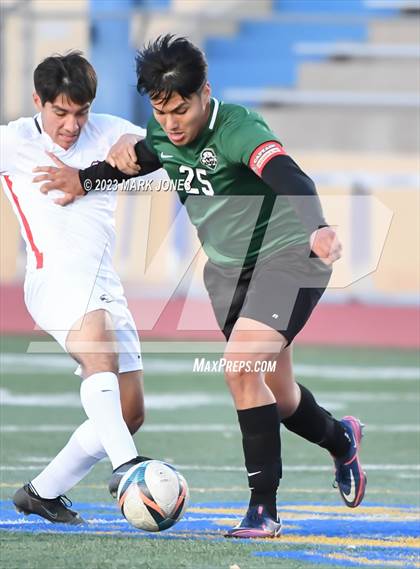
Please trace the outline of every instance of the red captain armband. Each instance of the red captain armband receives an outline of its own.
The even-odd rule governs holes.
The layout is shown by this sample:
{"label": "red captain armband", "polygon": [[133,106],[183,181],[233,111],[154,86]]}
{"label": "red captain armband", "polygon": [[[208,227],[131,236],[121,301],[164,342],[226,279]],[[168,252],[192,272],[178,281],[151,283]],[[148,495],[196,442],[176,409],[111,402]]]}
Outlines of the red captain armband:
{"label": "red captain armband", "polygon": [[261,177],[264,168],[269,161],[275,156],[282,155],[286,155],[286,152],[283,146],[277,141],[269,141],[263,143],[256,148],[252,153],[248,164],[249,168],[253,170],[255,174]]}

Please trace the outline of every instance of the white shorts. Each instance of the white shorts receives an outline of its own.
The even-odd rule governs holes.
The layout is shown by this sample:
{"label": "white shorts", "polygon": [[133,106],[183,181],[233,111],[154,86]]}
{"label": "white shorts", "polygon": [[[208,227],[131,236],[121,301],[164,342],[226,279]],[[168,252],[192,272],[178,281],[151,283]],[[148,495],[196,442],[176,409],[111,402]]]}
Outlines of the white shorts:
{"label": "white shorts", "polygon": [[[43,269],[27,274],[24,287],[25,301],[27,308],[37,325],[52,336],[66,352],[66,340],[69,332],[77,321],[89,312],[100,309],[105,310],[110,313],[118,344],[119,354],[119,373],[143,370],[140,343],[134,320],[129,310],[121,282],[115,271],[110,270],[98,276],[84,272],[64,271],[62,267],[54,269]],[[80,376],[80,366],[75,372]]]}

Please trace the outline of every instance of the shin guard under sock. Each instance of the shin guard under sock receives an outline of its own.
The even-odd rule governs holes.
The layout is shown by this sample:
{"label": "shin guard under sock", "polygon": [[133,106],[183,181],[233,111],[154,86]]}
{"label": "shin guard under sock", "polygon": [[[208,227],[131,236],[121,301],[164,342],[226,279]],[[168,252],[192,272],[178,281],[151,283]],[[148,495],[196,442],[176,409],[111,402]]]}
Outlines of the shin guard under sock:
{"label": "shin guard under sock", "polygon": [[273,404],[242,410],[237,412],[243,440],[243,448],[251,496],[250,505],[264,504],[275,520],[277,516],[276,505],[276,494],[281,476],[281,464],[280,421],[277,406],[274,402]]}
{"label": "shin guard under sock", "polygon": [[327,449],[334,457],[341,457],[346,455],[349,449],[350,442],[348,437],[342,424],[338,421],[327,411],[318,405],[312,394],[307,388],[298,383],[301,391],[301,400],[298,407],[293,415],[282,421],[286,428],[313,443],[317,444],[323,448]]}

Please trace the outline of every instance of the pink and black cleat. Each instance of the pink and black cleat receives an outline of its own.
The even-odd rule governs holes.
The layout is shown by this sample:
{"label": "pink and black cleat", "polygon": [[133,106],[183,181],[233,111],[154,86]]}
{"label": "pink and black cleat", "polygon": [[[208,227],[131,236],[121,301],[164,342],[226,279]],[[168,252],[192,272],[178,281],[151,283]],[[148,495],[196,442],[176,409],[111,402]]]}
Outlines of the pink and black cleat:
{"label": "pink and black cleat", "polygon": [[338,487],[340,494],[345,504],[351,508],[355,508],[360,504],[364,497],[367,481],[367,477],[361,466],[359,456],[359,452],[363,435],[363,425],[357,418],[350,416],[346,416],[341,421],[348,436],[351,444],[348,452],[346,456],[340,459],[334,458],[335,467],[336,471],[335,476],[335,486]]}
{"label": "pink and black cleat", "polygon": [[281,531],[281,523],[279,519],[275,520],[269,515],[265,506],[263,505],[257,505],[253,506],[250,506],[244,518],[240,523],[225,534],[225,537],[232,538],[273,538],[279,536]]}

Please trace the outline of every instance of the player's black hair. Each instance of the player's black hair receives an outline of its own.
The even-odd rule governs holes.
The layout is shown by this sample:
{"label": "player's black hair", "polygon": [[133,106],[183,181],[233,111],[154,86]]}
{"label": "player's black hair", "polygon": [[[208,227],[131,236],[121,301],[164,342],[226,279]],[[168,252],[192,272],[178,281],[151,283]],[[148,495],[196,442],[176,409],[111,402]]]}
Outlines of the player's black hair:
{"label": "player's black hair", "polygon": [[71,101],[82,106],[95,98],[97,86],[97,78],[95,70],[89,62],[85,59],[80,51],[73,50],[63,55],[57,54],[46,58],[37,66],[34,72],[34,82],[35,90],[39,96],[43,105],[47,102],[52,102],[61,94],[65,96]]}
{"label": "player's black hair", "polygon": [[140,94],[146,94],[153,99],[158,99],[165,103],[171,98],[172,94],[177,93],[184,99],[188,99],[202,88],[207,80],[207,63],[203,52],[185,37],[177,37],[171,34],[159,36],[155,41],[151,42],[138,52],[136,58],[137,89]]}

